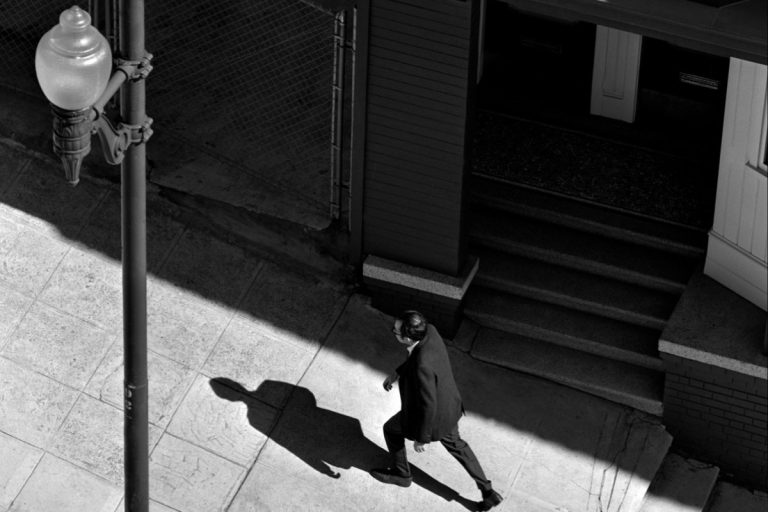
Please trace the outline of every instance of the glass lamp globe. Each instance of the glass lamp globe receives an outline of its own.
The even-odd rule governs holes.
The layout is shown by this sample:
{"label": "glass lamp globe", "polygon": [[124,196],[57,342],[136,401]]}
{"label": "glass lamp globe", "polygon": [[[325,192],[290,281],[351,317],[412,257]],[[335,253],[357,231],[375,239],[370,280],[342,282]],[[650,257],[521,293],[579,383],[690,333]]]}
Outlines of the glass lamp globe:
{"label": "glass lamp globe", "polygon": [[35,63],[37,78],[43,92],[51,103],[64,110],[81,110],[92,106],[105,90],[111,73],[112,57],[109,45],[105,37],[91,25],[91,18],[89,14],[76,5],[62,12],[58,23],[41,38],[36,50]]}

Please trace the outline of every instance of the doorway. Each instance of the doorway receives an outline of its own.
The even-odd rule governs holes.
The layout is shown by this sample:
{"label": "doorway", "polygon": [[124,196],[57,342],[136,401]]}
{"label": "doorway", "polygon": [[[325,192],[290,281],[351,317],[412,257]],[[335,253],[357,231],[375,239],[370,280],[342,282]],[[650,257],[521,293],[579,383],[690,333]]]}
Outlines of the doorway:
{"label": "doorway", "polygon": [[473,132],[472,171],[549,190],[649,216],[708,230],[712,221],[729,59],[688,50],[664,41],[643,37],[635,121],[630,123],[590,114],[596,26],[588,22],[556,19],[519,11],[502,1],[490,0],[487,5],[482,78],[478,86],[476,124]]}

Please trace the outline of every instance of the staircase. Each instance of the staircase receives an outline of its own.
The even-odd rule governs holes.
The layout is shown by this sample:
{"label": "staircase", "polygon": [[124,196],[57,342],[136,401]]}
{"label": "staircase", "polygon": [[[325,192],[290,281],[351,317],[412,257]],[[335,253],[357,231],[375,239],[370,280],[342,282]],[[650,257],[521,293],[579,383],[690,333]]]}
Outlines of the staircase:
{"label": "staircase", "polygon": [[473,179],[472,205],[469,229],[471,252],[480,257],[480,268],[465,298],[464,315],[481,326],[471,351],[474,357],[524,372],[537,375],[658,416],[662,415],[663,369],[657,348],[659,336],[691,274],[702,263],[707,234],[700,230],[645,217],[545,191],[475,175]]}

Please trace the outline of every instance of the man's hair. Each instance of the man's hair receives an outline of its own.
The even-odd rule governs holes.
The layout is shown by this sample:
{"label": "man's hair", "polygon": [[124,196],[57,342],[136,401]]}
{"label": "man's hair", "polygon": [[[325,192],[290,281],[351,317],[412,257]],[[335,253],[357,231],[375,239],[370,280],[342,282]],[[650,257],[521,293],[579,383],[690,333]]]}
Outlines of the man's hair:
{"label": "man's hair", "polygon": [[402,313],[398,319],[402,322],[401,331],[401,335],[415,341],[421,341],[426,336],[428,323],[425,317],[417,311],[413,310],[407,310]]}

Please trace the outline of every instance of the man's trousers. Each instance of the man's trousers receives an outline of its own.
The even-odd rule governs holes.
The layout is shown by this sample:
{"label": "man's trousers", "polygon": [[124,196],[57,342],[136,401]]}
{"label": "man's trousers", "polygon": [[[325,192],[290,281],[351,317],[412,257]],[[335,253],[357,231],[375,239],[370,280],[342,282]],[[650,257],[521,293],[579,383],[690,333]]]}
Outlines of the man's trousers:
{"label": "man's trousers", "polygon": [[[491,481],[487,479],[479,462],[471,448],[460,436],[457,423],[449,434],[440,439],[441,443],[452,456],[457,459],[477,485],[481,491],[487,491],[492,489]],[[408,463],[405,445],[405,437],[402,427],[400,413],[398,412],[385,423],[383,429],[386,444],[392,458],[392,468],[404,476],[410,476],[410,468]]]}

